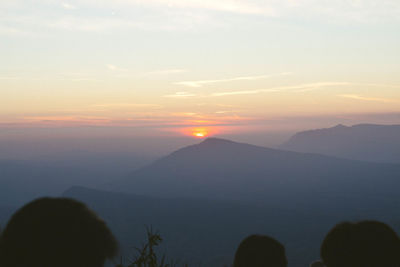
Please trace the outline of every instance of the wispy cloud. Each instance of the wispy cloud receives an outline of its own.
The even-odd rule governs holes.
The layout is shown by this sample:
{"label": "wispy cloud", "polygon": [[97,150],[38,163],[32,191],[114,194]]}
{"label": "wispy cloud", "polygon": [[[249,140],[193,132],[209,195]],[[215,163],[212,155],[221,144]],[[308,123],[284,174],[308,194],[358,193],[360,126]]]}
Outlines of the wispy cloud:
{"label": "wispy cloud", "polygon": [[91,78],[61,78],[63,79],[59,79],[57,80],[62,80],[76,82],[100,82],[103,80]]}
{"label": "wispy cloud", "polygon": [[177,93],[166,95],[164,95],[164,97],[171,98],[184,98],[195,97],[198,95],[188,92],[175,92]]}
{"label": "wispy cloud", "polygon": [[338,95],[339,97],[346,98],[363,101],[368,101],[386,103],[400,103],[400,99],[378,98],[380,97],[370,97],[353,94],[341,94],[343,95]]}
{"label": "wispy cloud", "polygon": [[217,1],[213,0],[184,0],[186,1],[176,0],[172,1],[168,0],[159,0],[153,2],[157,2],[183,8],[197,8],[213,10],[227,12],[243,14],[254,14],[272,16],[276,16],[277,14],[275,8],[271,5],[261,4],[257,4],[251,1],[235,0],[237,1],[229,0],[221,0]]}
{"label": "wispy cloud", "polygon": [[112,122],[108,117],[97,116],[63,115],[52,115],[48,116],[24,116],[18,124],[32,125],[41,126],[68,126],[89,125],[106,125]]}
{"label": "wispy cloud", "polygon": [[90,106],[90,107],[102,109],[106,109],[123,108],[142,108],[159,109],[163,107],[162,105],[156,104],[150,104],[140,103],[142,104],[136,103],[104,103],[100,104],[95,104]]}
{"label": "wispy cloud", "polygon": [[0,35],[25,37],[33,36],[33,33],[31,32],[26,31],[17,26],[13,25],[13,26],[4,25],[6,24],[1,25],[1,18],[0,20]]}
{"label": "wispy cloud", "polygon": [[106,65],[107,69],[108,69],[112,71],[120,71],[125,72],[129,70],[127,69],[118,67],[112,64],[108,64]]}
{"label": "wispy cloud", "polygon": [[166,69],[164,70],[160,70],[152,71],[144,73],[144,75],[163,75],[176,74],[189,72],[187,70],[183,69]]}
{"label": "wispy cloud", "polygon": [[239,95],[246,95],[253,94],[266,93],[270,93],[286,91],[300,92],[304,92],[317,89],[318,88],[334,86],[343,86],[351,84],[352,83],[344,82],[320,82],[316,83],[310,83],[291,86],[286,86],[274,87],[266,89],[253,90],[233,91],[219,92],[213,93],[209,96],[218,97],[224,96]]}
{"label": "wispy cloud", "polygon": [[335,20],[344,19],[360,22],[377,21],[391,19],[398,17],[400,8],[400,3],[396,0],[336,0],[332,1],[310,0],[266,0],[262,1],[256,0],[162,0],[120,0],[116,1],[100,0],[95,1],[91,0],[79,0],[75,2],[91,6],[112,8],[123,7],[142,7],[155,9],[184,10],[196,11],[197,10],[206,10],[245,15],[259,15],[269,17],[316,17]]}
{"label": "wispy cloud", "polygon": [[73,10],[77,8],[77,7],[69,3],[64,2],[64,3],[61,4],[61,6],[65,9],[69,10]]}
{"label": "wispy cloud", "polygon": [[16,80],[21,78],[14,76],[0,76],[0,80]]}
{"label": "wispy cloud", "polygon": [[[82,32],[101,33],[105,33],[112,34],[116,31],[133,31],[137,30],[152,31],[187,31],[201,26],[222,25],[217,19],[205,14],[199,14],[187,11],[172,10],[168,12],[162,10],[146,8],[146,4],[128,7],[130,11],[140,15],[134,16],[118,15],[112,9],[124,9],[124,6],[118,5],[109,7],[105,6],[98,6],[93,3],[85,5],[81,12],[64,12],[74,10],[75,5],[71,5],[67,8],[68,5],[58,4],[56,10],[54,7],[43,4],[30,8],[26,8],[24,4],[6,7],[2,10],[2,1],[0,1],[0,34],[5,35],[12,35],[33,36],[44,35],[50,31]],[[103,12],[89,13],[86,10],[94,9]],[[53,9],[53,13],[48,11]]]}
{"label": "wispy cloud", "polygon": [[44,29],[49,30],[76,32],[85,32],[102,33],[111,32],[115,30],[142,29],[151,28],[151,25],[142,21],[128,18],[124,18],[109,16],[103,16],[75,15],[71,14],[67,15],[63,13],[56,15],[43,12],[39,13],[28,14],[22,13],[18,15],[12,15],[13,13],[0,16],[0,33],[8,34],[32,36],[33,33],[42,35]]}
{"label": "wispy cloud", "polygon": [[38,74],[23,74],[20,76],[0,76],[0,81],[27,81],[25,80],[34,81],[61,81],[82,82],[98,82],[102,81],[102,80],[91,77],[85,77],[78,75],[67,75],[63,74],[50,76],[48,75],[42,76]]}
{"label": "wispy cloud", "polygon": [[[318,89],[320,88],[336,86],[346,86],[351,85],[354,83],[346,82],[319,82],[315,83],[309,83],[297,85],[273,87],[264,89],[252,90],[244,90],[232,91],[216,92],[208,94],[196,94],[189,92],[176,92],[175,94],[165,95],[164,97],[184,98],[191,97],[203,97],[201,98],[214,97],[234,96],[241,95],[251,95],[263,93],[274,93],[279,92],[290,91],[294,93],[298,93],[305,92]],[[256,77],[261,77],[259,76],[253,76]]]}
{"label": "wispy cloud", "polygon": [[139,77],[146,78],[149,76],[153,76],[160,75],[158,76],[164,75],[168,75],[179,74],[189,72],[185,69],[174,68],[168,69],[164,69],[145,72],[138,72],[112,64],[106,64],[106,68],[111,71],[116,73],[118,77],[123,77],[127,75],[134,75]]}
{"label": "wispy cloud", "polygon": [[257,94],[261,92],[261,90],[244,90],[242,91],[232,91],[228,92],[214,93],[210,95],[213,96],[217,96],[215,97],[221,96],[225,96],[238,95],[242,95]]}
{"label": "wispy cloud", "polygon": [[187,81],[177,82],[173,84],[180,85],[190,87],[201,87],[208,84],[221,83],[227,82],[242,81],[248,81],[264,79],[270,78],[276,76],[289,75],[292,73],[288,72],[283,73],[266,75],[248,76],[235,77],[231,78],[221,79],[207,80]]}
{"label": "wispy cloud", "polygon": [[[316,83],[309,83],[297,85],[289,86],[271,87],[273,88],[254,90],[230,91],[213,93],[209,96],[218,97],[225,96],[242,95],[246,95],[264,93],[272,93],[277,92],[290,91],[294,93],[303,93],[316,90],[323,88],[330,87],[358,86],[371,87],[394,88],[400,88],[400,85],[383,84],[365,83],[343,82],[318,82]],[[344,96],[355,98],[356,95],[341,95]],[[361,98],[358,99],[362,100]]]}
{"label": "wispy cloud", "polygon": [[[384,22],[398,22],[400,17],[400,1],[394,0],[338,0],[332,1],[310,0],[267,0],[263,1],[255,0],[117,0],[113,1],[105,0],[95,0],[39,1],[12,0],[14,1],[0,1],[0,30],[0,34],[8,35],[35,34],[46,34],[45,29],[72,31],[95,32],[100,33],[107,32],[112,33],[116,30],[138,29],[143,30],[160,30],[164,31],[189,30],[202,26],[211,27],[228,27],[234,21],[226,19],[215,12],[222,12],[233,15],[262,17],[278,17],[297,20],[305,18],[320,22],[329,20],[338,22],[349,21],[365,23]],[[118,15],[112,10],[121,10],[136,14],[132,16]],[[67,17],[65,10],[71,11],[79,8],[79,12],[69,12]]]}
{"label": "wispy cloud", "polygon": [[[257,3],[256,1],[242,0],[217,0],[219,1],[212,0],[120,0],[116,1],[98,0],[93,2],[100,6],[137,6],[155,8],[182,9],[192,9],[208,10],[241,14],[252,14],[270,16],[276,16],[277,14],[275,9],[272,3]],[[92,0],[81,0],[82,3],[93,4]]]}
{"label": "wispy cloud", "polygon": [[223,114],[234,113],[234,111],[228,110],[222,110],[220,111],[216,111],[215,114]]}
{"label": "wispy cloud", "polygon": [[[188,111],[184,112],[151,111],[147,112],[140,111],[131,113],[109,113],[105,116],[100,114],[83,115],[84,110],[64,110],[54,114],[44,114],[24,115],[12,120],[0,116],[0,125],[29,126],[33,127],[38,126],[52,127],[75,126],[117,126],[140,127],[162,128],[173,127],[210,126],[215,126],[240,125],[250,118],[234,115],[228,115],[221,113],[208,112],[208,113]],[[110,105],[119,104],[125,103],[110,103]],[[106,106],[109,104],[103,104]]]}
{"label": "wispy cloud", "polygon": [[111,64],[108,64],[106,65],[109,70],[115,70],[118,68],[116,66]]}
{"label": "wispy cloud", "polygon": [[[60,30],[76,32],[112,33],[116,30],[177,31],[185,31],[205,27],[217,28],[226,27],[231,28],[235,20],[227,20],[216,12],[221,12],[233,15],[259,18],[260,16],[267,17],[277,17],[296,20],[305,18],[320,22],[329,20],[341,23],[348,21],[365,23],[386,22],[398,22],[400,17],[400,1],[394,0],[338,0],[332,1],[310,0],[267,0],[263,1],[255,0],[117,0],[113,1],[105,0],[95,0],[41,1],[35,1],[14,0],[12,1],[0,1],[0,30],[1,35],[13,35],[46,34],[49,30]],[[132,13],[136,16],[126,16],[126,13]],[[80,9],[79,12],[66,12]],[[113,10],[123,10],[124,12],[116,12]]]}

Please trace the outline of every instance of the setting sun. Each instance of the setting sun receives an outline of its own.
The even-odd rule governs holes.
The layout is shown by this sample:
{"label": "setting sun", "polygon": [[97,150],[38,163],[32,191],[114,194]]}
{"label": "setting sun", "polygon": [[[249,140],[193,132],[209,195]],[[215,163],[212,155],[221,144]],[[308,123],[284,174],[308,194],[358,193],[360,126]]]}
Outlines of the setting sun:
{"label": "setting sun", "polygon": [[194,132],[193,134],[195,137],[202,138],[206,136],[208,134],[205,132]]}

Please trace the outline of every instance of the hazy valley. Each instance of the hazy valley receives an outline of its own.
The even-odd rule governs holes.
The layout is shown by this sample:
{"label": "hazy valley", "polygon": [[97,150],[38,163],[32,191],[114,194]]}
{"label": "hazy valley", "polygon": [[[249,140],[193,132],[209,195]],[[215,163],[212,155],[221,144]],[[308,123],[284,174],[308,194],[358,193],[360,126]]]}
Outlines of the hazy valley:
{"label": "hazy valley", "polygon": [[318,257],[319,244],[326,233],[333,225],[342,220],[373,219],[385,221],[397,230],[400,230],[399,198],[400,176],[398,137],[399,126],[364,125],[349,127],[343,126],[297,134],[279,149],[268,148],[217,138],[209,138],[197,144],[186,146],[141,167],[130,169],[128,163],[114,165],[94,158],[91,167],[73,164],[70,160],[57,163],[51,162],[34,162],[26,160],[1,160],[0,165],[0,219],[3,226],[13,210],[31,199],[45,195],[73,197],[86,203],[96,211],[106,220],[120,241],[123,255],[129,255],[133,246],[140,244],[144,237],[146,224],[159,230],[165,239],[162,249],[170,256],[196,266],[221,266],[231,263],[233,254],[240,240],[251,233],[262,233],[271,235],[282,241],[286,248],[290,266],[304,266]]}

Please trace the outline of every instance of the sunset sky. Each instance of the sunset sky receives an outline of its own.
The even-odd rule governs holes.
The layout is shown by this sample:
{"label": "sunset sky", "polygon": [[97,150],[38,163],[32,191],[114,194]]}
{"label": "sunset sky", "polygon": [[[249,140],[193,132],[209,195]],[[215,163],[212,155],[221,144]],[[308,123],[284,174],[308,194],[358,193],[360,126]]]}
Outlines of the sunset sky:
{"label": "sunset sky", "polygon": [[[100,0],[42,1],[17,0],[13,1],[0,1],[0,127],[55,127],[88,126],[134,127],[151,130],[152,134],[203,134],[210,135],[232,131],[239,132],[327,126],[336,123],[400,123],[400,1],[396,0],[195,0]],[[303,121],[313,122],[306,125]]]}

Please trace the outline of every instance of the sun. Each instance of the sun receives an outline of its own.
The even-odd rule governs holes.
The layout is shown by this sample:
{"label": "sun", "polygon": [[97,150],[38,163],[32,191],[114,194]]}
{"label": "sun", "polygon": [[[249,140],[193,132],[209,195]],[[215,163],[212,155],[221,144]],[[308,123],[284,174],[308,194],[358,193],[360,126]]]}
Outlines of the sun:
{"label": "sun", "polygon": [[190,128],[183,128],[179,129],[179,132],[184,135],[187,136],[198,139],[204,139],[213,136],[217,133],[220,132],[215,128],[217,127],[192,127]]}
{"label": "sun", "polygon": [[204,138],[207,134],[207,132],[203,131],[197,131],[192,133],[193,135],[194,136],[198,138]]}

